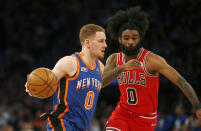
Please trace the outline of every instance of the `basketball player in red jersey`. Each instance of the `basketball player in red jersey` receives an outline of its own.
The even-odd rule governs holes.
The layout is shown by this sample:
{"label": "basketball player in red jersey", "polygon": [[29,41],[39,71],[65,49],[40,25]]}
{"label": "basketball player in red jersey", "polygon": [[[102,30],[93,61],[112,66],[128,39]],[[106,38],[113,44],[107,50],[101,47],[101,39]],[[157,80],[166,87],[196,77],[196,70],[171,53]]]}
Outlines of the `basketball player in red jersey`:
{"label": "basketball player in red jersey", "polygon": [[[197,117],[201,119],[201,105],[196,94],[190,84],[172,67],[160,56],[153,53],[145,49],[141,46],[141,42],[143,38],[148,27],[149,22],[147,16],[145,12],[141,11],[140,7],[133,7],[126,10],[120,10],[113,16],[109,19],[107,29],[110,36],[120,42],[121,52],[112,54],[108,58],[104,69],[103,80],[103,87],[110,83],[117,77],[120,90],[121,94],[120,99],[115,110],[114,110],[107,123],[105,129],[107,131],[153,131],[157,122],[158,93],[159,83],[159,74],[161,74],[171,81],[173,83],[178,86],[185,95],[189,100],[193,106]],[[132,67],[138,60],[141,64],[141,68],[137,69]]]}

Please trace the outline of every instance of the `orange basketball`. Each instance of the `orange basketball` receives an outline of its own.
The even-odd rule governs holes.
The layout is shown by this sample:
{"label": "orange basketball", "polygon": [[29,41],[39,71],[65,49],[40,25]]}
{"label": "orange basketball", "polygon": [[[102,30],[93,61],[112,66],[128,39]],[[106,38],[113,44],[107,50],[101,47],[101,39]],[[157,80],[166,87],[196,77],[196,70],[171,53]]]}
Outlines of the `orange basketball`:
{"label": "orange basketball", "polygon": [[52,71],[47,68],[38,68],[34,70],[33,70],[29,76],[27,82],[27,89],[32,96],[35,97],[42,99],[48,98],[48,97],[52,96],[57,89],[58,81],[55,75]]}

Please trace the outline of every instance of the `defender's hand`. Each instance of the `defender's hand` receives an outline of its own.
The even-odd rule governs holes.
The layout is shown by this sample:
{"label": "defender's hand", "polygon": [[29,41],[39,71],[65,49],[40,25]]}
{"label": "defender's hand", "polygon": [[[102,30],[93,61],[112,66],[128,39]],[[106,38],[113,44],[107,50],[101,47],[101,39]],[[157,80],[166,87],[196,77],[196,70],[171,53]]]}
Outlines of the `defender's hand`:
{"label": "defender's hand", "polygon": [[122,66],[124,66],[124,70],[138,69],[141,69],[142,67],[142,63],[139,61],[135,59],[132,59],[130,60],[126,63]]}
{"label": "defender's hand", "polygon": [[197,109],[199,110],[196,110],[196,117],[200,119],[201,119],[201,109]]}

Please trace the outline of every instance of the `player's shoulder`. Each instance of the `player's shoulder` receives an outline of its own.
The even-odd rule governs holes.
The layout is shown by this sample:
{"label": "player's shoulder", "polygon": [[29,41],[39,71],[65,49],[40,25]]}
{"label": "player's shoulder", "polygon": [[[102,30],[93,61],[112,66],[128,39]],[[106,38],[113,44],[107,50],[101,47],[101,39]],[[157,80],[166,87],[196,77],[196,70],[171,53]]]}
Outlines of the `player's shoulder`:
{"label": "player's shoulder", "polygon": [[165,59],[163,57],[157,54],[150,51],[149,50],[149,55],[148,53],[147,58],[153,59],[157,59],[155,60],[160,59]]}
{"label": "player's shoulder", "polygon": [[111,60],[115,61],[117,57],[118,53],[112,53],[107,59],[107,61],[111,61]]}
{"label": "player's shoulder", "polygon": [[116,66],[117,61],[117,57],[118,53],[114,53],[112,54],[107,58],[106,62],[106,66],[112,66],[112,67]]}
{"label": "player's shoulder", "polygon": [[61,58],[58,62],[58,63],[71,66],[75,66],[77,64],[76,57],[72,55],[67,55],[69,56],[65,56]]}
{"label": "player's shoulder", "polygon": [[157,64],[166,63],[166,60],[161,56],[155,53],[151,52],[147,55],[146,62],[147,63]]}
{"label": "player's shoulder", "polygon": [[120,53],[112,53],[109,57],[113,58],[118,57],[116,56]]}
{"label": "player's shoulder", "polygon": [[68,62],[76,61],[76,57],[73,55],[67,55],[69,56],[65,56],[60,59],[60,60],[65,61],[70,61]]}
{"label": "player's shoulder", "polygon": [[104,65],[102,61],[98,59],[98,64],[99,62],[100,66],[104,66]]}
{"label": "player's shoulder", "polygon": [[101,60],[98,60],[100,66],[101,72],[101,74],[104,70],[104,65]]}

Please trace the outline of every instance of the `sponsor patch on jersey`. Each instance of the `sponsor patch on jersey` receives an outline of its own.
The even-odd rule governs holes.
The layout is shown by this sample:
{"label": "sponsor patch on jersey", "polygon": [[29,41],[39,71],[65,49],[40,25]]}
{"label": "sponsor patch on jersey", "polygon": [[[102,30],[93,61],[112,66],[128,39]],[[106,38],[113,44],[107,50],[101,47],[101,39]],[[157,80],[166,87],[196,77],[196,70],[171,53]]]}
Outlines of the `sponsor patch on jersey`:
{"label": "sponsor patch on jersey", "polygon": [[101,71],[97,68],[96,71],[99,72]]}
{"label": "sponsor patch on jersey", "polygon": [[88,69],[85,67],[81,67],[81,71],[86,72],[88,72]]}

